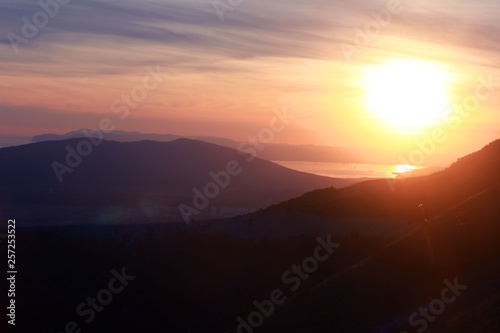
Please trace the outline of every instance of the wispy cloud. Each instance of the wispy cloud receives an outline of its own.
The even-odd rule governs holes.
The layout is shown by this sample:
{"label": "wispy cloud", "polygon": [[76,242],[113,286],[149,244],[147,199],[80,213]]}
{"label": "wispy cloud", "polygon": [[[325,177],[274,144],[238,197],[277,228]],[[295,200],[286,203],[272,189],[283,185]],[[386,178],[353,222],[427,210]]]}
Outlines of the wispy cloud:
{"label": "wispy cloud", "polygon": [[[85,112],[105,114],[110,100],[147,65],[159,63],[172,74],[172,84],[157,93],[163,97],[153,97],[137,115],[181,119],[180,110],[191,120],[196,112],[216,123],[223,117],[235,117],[230,121],[237,121],[243,112],[256,113],[283,100],[283,95],[310,92],[313,86],[303,75],[314,61],[347,67],[338,44],[353,41],[355,27],[362,27],[371,17],[371,12],[386,8],[388,0],[373,1],[367,0],[314,0],[310,1],[288,0],[246,0],[226,15],[222,23],[209,0],[167,0],[123,1],[73,0],[60,8],[60,13],[51,19],[28,44],[19,46],[19,53],[15,53],[7,36],[11,32],[22,35],[23,16],[31,20],[40,7],[35,0],[8,0],[0,4],[0,60],[1,80],[0,106],[5,109],[21,107],[48,115],[52,112],[63,112],[68,119],[82,116]],[[352,66],[359,66],[380,60],[381,53],[438,57],[445,61],[464,62],[482,66],[495,66],[495,56],[500,50],[500,27],[497,22],[500,12],[500,7],[494,0],[456,1],[401,0],[403,10]],[[340,91],[349,89],[340,85],[349,80],[341,69],[330,84]],[[17,126],[18,118],[10,111],[0,115],[3,126]],[[40,124],[26,118],[24,127],[41,128]],[[422,50],[422,42],[450,52],[434,52],[432,47]]]}

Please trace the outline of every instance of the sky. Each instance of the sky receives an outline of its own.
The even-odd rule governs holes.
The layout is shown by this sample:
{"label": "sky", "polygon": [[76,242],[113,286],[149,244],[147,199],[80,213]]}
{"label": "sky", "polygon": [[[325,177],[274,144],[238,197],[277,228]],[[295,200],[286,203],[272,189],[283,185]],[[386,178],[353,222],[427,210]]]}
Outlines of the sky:
{"label": "sky", "polygon": [[[500,118],[498,112],[500,89],[481,101],[477,109],[452,128],[443,122],[410,131],[381,122],[366,103],[366,76],[375,68],[381,68],[395,60],[420,61],[438,66],[449,82],[446,87],[449,109],[473,95],[482,81],[500,82],[499,60],[500,48],[500,4],[495,0],[426,1],[422,0],[381,1],[363,0],[215,0],[158,0],[130,1],[60,0],[56,8],[53,1],[4,0],[0,6],[0,136],[30,136],[46,133],[63,133],[83,128],[97,128],[101,119],[112,118],[117,130],[192,135],[208,135],[244,140],[267,126],[275,111],[285,109],[295,117],[285,130],[275,135],[275,143],[332,145],[412,152],[439,127],[448,134],[446,142],[435,145],[438,152],[459,155],[469,153],[500,137]],[[123,97],[144,84],[144,80],[152,87],[140,101],[130,106],[128,116],[121,120],[116,108],[124,105]],[[418,93],[423,87],[413,85],[404,103],[412,106],[428,97]],[[383,86],[389,96],[401,84],[379,80],[374,84]],[[146,79],[151,71],[160,69],[162,75]],[[25,27],[35,21],[40,25],[35,30]],[[43,14],[41,4],[45,4],[50,15]]]}

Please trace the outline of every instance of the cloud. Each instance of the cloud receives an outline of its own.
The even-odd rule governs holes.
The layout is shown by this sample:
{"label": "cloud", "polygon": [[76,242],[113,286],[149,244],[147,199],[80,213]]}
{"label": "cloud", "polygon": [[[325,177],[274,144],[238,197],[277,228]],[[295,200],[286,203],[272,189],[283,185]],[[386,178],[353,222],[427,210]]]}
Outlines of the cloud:
{"label": "cloud", "polygon": [[204,57],[248,59],[258,57],[285,57],[324,58],[326,54],[321,55],[321,44],[335,43],[334,34],[326,35],[324,30],[330,30],[337,25],[335,18],[342,21],[342,16],[338,13],[332,12],[328,17],[315,7],[315,2],[306,4],[300,1],[293,1],[270,4],[261,1],[253,2],[247,1],[232,12],[227,12],[225,22],[220,22],[210,1],[171,1],[164,3],[152,1],[144,1],[139,3],[128,1],[119,2],[81,1],[74,0],[64,7],[56,17],[52,19],[28,45],[21,45],[20,55],[16,56],[10,47],[7,32],[14,32],[21,35],[22,17],[30,17],[40,9],[35,3],[21,0],[16,7],[0,5],[1,10],[0,19],[3,23],[1,38],[2,46],[1,50],[6,62],[21,63],[36,61],[41,63],[56,60],[55,53],[68,52],[68,48],[76,49],[88,56],[90,52],[97,53],[92,60],[99,60],[104,63],[109,63],[112,55],[122,52],[124,57],[111,59],[123,65],[133,65],[134,61],[127,58],[127,52],[133,52],[135,56],[144,47],[144,54],[139,59],[146,61],[153,46],[158,50],[161,56],[168,52],[174,55],[170,60],[174,66],[180,62],[179,56],[182,52],[185,59],[198,61]]}
{"label": "cloud", "polygon": [[[349,88],[340,86],[349,82],[347,66],[339,44],[352,42],[356,27],[364,27],[366,22],[373,19],[371,12],[385,9],[389,0],[245,0],[232,11],[226,12],[222,23],[210,0],[72,0],[26,45],[19,46],[20,52],[15,54],[7,37],[10,31],[21,35],[22,17],[32,18],[40,8],[35,0],[4,0],[0,6],[0,65],[3,91],[0,122],[16,128],[33,126],[69,130],[92,126],[96,113],[107,113],[111,100],[131,89],[146,66],[159,64],[171,74],[168,85],[151,96],[155,114],[164,113],[167,119],[174,108],[193,117],[197,111],[207,119],[212,117],[214,124],[230,116],[246,112],[261,112],[284,96],[299,95],[315,87],[334,87],[338,96]],[[500,15],[500,6],[493,0],[464,0],[459,3],[449,0],[401,0],[403,10],[352,66],[362,66],[382,60],[381,53],[393,55],[420,56],[424,53],[421,44],[437,45],[425,50],[427,56],[494,67],[500,47],[500,32],[497,20]],[[316,83],[316,77],[325,73],[319,67],[326,63],[336,64],[327,72],[332,81]],[[303,105],[315,105],[308,100]],[[302,66],[299,71],[293,66]],[[145,107],[138,112],[147,112]],[[13,96],[17,93],[19,102]]]}
{"label": "cloud", "polygon": [[[115,74],[127,71],[127,67],[150,63],[153,58],[165,58],[165,66],[174,67],[188,63],[197,64],[199,70],[220,71],[224,69],[208,64],[210,60],[233,59],[251,59],[265,57],[275,57],[332,60],[342,60],[342,55],[339,50],[339,43],[352,41],[354,34],[354,27],[361,26],[371,18],[370,11],[385,9],[388,1],[348,0],[337,1],[315,0],[307,2],[298,0],[281,0],[272,2],[261,0],[246,0],[232,11],[225,13],[224,23],[220,21],[210,1],[202,0],[139,1],[115,1],[74,0],[62,8],[60,13],[50,21],[28,45],[22,45],[20,55],[14,55],[7,36],[8,31],[21,34],[22,17],[30,17],[41,8],[35,2],[23,0],[0,5],[0,19],[3,23],[0,42],[4,63],[61,63],[60,57],[68,57],[62,63],[80,67],[79,71],[62,66],[38,74],[45,75],[62,75]],[[469,47],[498,51],[500,40],[498,27],[481,19],[481,11],[499,13],[498,6],[493,6],[486,0],[476,2],[464,1],[469,6],[422,1],[403,2],[403,12],[387,30],[387,34],[404,33],[421,39],[439,42],[445,44],[450,42]],[[473,12],[475,18],[466,25],[458,23]]]}

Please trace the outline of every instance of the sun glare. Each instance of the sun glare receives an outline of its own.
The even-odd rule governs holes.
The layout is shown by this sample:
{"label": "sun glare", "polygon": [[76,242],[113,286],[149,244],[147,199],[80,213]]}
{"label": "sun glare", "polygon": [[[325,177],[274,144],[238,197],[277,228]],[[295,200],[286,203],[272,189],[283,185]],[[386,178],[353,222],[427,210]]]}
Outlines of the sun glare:
{"label": "sun glare", "polygon": [[399,132],[410,132],[440,123],[444,117],[445,112],[449,103],[449,88],[451,80],[448,73],[442,69],[439,65],[423,61],[403,60],[394,60],[382,65],[365,68],[361,84],[365,92],[364,105],[373,117],[392,130]]}
{"label": "sun glare", "polygon": [[394,173],[397,174],[401,174],[409,172],[417,169],[417,167],[416,166],[406,165],[397,165],[395,168]]}

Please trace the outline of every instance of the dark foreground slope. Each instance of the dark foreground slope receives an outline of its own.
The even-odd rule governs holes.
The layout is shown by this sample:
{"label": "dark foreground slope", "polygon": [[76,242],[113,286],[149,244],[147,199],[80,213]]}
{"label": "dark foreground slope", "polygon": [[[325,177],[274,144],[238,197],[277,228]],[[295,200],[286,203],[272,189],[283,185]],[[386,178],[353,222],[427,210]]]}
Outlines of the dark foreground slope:
{"label": "dark foreground slope", "polygon": [[[321,216],[333,220],[347,217],[396,219],[405,219],[407,223],[414,225],[415,229],[382,245],[363,260],[324,279],[313,287],[300,290],[290,302],[280,308],[258,331],[265,332],[500,332],[500,205],[500,141],[495,141],[479,151],[460,159],[445,171],[430,176],[393,182],[371,181],[338,190],[329,189],[315,191],[293,200],[271,207],[260,214],[281,215]],[[454,295],[449,285],[461,285]]]}
{"label": "dark foreground slope", "polygon": [[[303,290],[291,301],[280,308],[271,319],[258,331],[263,332],[425,332],[500,332],[500,244],[498,240],[500,236],[500,187],[496,186],[430,219],[427,224],[376,251],[365,259],[325,279],[313,287]],[[429,307],[429,320],[420,311]],[[454,294],[449,285],[460,285]]]}
{"label": "dark foreground slope", "polygon": [[[423,327],[421,315],[414,318],[421,324],[411,325],[409,318],[422,307],[427,307],[435,299],[441,299],[447,280],[467,287],[456,294],[446,292],[445,297],[454,299],[428,321],[426,332],[490,333],[498,331],[500,292],[499,243],[500,221],[500,190],[497,186],[429,220],[427,229],[422,226],[388,244],[379,238],[359,235],[331,235],[330,240],[340,245],[325,262],[320,262],[293,291],[295,284],[283,278],[283,274],[313,256],[318,244],[315,236],[293,236],[285,238],[256,240],[234,237],[218,233],[204,233],[190,225],[112,226],[86,226],[18,230],[17,253],[21,272],[17,279],[18,322],[16,330],[20,332],[62,332],[65,323],[75,321],[84,332],[135,332],[143,330],[158,330],[172,332],[237,332],[239,317],[246,318],[257,309],[253,301],[263,302],[270,299],[273,290],[281,290],[286,299],[254,332],[416,332]],[[88,316],[80,315],[75,309],[107,287],[114,269],[122,270],[135,278],[100,312],[95,311],[95,318],[87,323]],[[328,235],[320,235],[327,242]]]}

